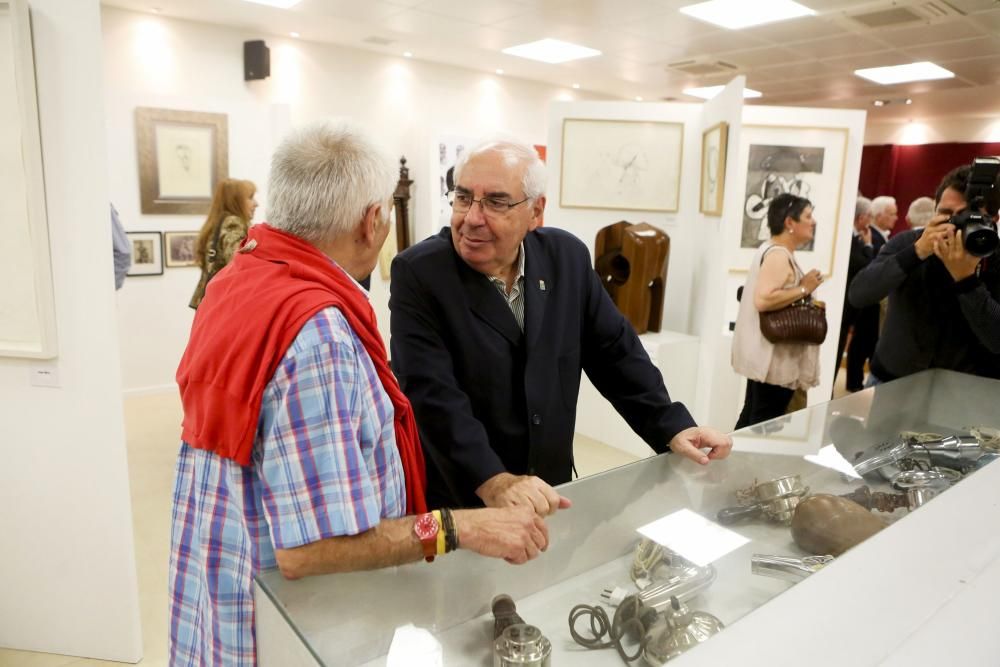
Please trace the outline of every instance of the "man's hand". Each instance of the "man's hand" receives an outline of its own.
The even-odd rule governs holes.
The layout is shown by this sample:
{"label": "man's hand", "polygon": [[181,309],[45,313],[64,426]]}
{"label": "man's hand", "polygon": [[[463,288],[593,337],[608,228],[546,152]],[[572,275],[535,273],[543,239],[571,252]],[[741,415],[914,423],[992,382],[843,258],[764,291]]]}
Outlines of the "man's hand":
{"label": "man's hand", "polygon": [[548,531],[543,519],[528,506],[521,507],[491,508],[453,511],[460,547],[490,557],[502,558],[513,564],[521,564],[538,556],[548,545]]}
{"label": "man's hand", "polygon": [[[670,441],[669,446],[672,451],[703,465],[709,464],[710,459],[722,459],[728,456],[732,447],[732,441],[731,437],[709,427],[691,427],[680,432]],[[708,455],[701,450],[709,449]]]}
{"label": "man's hand", "polygon": [[524,475],[518,476],[504,472],[489,479],[476,489],[476,493],[488,507],[517,507],[524,506],[532,508],[539,516],[547,516],[559,509],[569,508],[572,502],[562,497],[549,485],[538,477]]}
{"label": "man's hand", "polygon": [[[975,272],[981,258],[972,255],[966,250],[962,236],[962,232],[953,233],[949,232],[934,242],[933,252],[940,259],[956,282],[972,276]],[[950,224],[945,227],[952,227]]]}
{"label": "man's hand", "polygon": [[925,260],[934,253],[934,245],[950,233],[954,232],[954,226],[947,223],[951,216],[950,214],[939,214],[933,218],[924,229],[915,244],[915,250],[918,256],[921,260]]}

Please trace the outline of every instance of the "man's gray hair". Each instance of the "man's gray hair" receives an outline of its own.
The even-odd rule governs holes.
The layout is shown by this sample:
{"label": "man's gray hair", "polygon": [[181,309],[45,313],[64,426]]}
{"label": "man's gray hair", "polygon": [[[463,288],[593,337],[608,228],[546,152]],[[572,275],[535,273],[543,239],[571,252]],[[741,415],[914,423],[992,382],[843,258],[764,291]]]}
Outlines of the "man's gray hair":
{"label": "man's gray hair", "polygon": [[278,147],[272,159],[268,193],[268,222],[273,226],[315,244],[325,242],[351,232],[362,219],[367,209],[376,203],[383,206],[383,219],[388,220],[388,204],[395,188],[395,177],[392,161],[384,151],[361,130],[346,122],[322,121],[310,124],[292,132]]}
{"label": "man's gray hair", "polygon": [[872,216],[877,217],[886,211],[891,206],[896,206],[896,201],[894,197],[890,196],[878,196],[872,200]]}
{"label": "man's gray hair", "polygon": [[494,137],[478,143],[470,150],[463,152],[456,162],[454,173],[454,179],[457,184],[461,171],[472,156],[480,154],[494,152],[502,155],[507,166],[511,169],[523,164],[525,168],[522,180],[523,196],[532,199],[545,195],[547,176],[545,164],[541,160],[533,146],[511,137]]}
{"label": "man's gray hair", "polygon": [[872,212],[872,200],[869,199],[863,196],[858,196],[856,203],[855,214],[855,220]]}
{"label": "man's gray hair", "polygon": [[915,199],[908,207],[907,218],[912,228],[917,228],[926,226],[934,216],[936,211],[936,207],[933,198],[925,196]]}

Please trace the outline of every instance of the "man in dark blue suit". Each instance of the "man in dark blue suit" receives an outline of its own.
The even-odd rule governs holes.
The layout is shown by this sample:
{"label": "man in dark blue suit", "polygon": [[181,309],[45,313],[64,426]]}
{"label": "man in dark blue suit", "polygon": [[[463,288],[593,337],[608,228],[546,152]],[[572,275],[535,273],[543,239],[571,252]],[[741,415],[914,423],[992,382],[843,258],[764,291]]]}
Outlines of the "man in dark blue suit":
{"label": "man in dark blue suit", "polygon": [[394,371],[414,408],[428,468],[428,501],[431,506],[532,505],[541,516],[567,504],[551,486],[571,480],[576,406],[582,369],[631,426],[657,453],[670,450],[703,464],[728,455],[732,439],[710,428],[697,427],[684,405],[671,402],[658,369],[651,362],[635,332],[601,286],[585,245],[566,231],[540,228],[545,204],[545,168],[531,146],[511,141],[488,142],[462,155],[455,169],[451,227],[401,253],[393,262],[391,288],[391,355]]}
{"label": "man in dark blue suit", "polygon": [[[848,290],[855,276],[871,262],[874,256],[874,251],[870,226],[872,220],[871,211],[872,201],[866,197],[858,196],[856,203],[854,226],[851,241],[846,287]],[[845,297],[835,368],[835,380],[841,364],[849,330],[856,322],[859,310],[854,307]]]}

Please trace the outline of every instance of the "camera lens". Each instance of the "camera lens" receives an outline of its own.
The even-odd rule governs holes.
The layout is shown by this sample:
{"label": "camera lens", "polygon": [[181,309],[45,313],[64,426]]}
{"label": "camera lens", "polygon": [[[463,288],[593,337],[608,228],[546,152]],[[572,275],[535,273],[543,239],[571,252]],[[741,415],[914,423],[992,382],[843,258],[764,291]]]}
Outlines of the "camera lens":
{"label": "camera lens", "polygon": [[1000,243],[1000,239],[996,230],[989,226],[973,222],[969,222],[966,226],[963,234],[965,241],[964,243],[967,251],[974,256],[979,257],[985,257],[991,255],[997,248]]}

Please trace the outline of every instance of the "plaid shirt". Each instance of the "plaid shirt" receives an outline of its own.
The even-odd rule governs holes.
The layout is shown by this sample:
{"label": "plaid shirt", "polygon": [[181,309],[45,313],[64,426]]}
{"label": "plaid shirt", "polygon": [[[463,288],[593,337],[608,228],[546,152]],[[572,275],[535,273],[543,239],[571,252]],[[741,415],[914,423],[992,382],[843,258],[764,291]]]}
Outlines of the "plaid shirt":
{"label": "plaid shirt", "polygon": [[363,533],[384,519],[405,515],[405,482],[394,436],[393,409],[366,351],[337,308],[327,308],[306,322],[265,389],[251,466],[243,467],[232,461],[182,443],[177,464],[173,506],[169,577],[170,621],[170,665],[254,665],[256,661],[254,625],[253,576],[262,569],[276,567],[275,548],[288,549],[331,537]]}

